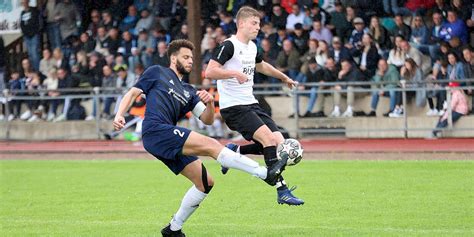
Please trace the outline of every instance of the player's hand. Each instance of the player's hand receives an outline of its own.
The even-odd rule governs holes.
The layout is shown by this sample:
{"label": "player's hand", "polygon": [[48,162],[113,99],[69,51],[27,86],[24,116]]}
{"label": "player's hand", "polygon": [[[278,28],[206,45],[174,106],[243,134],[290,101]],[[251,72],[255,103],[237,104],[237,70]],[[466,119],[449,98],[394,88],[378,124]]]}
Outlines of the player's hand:
{"label": "player's hand", "polygon": [[118,130],[122,129],[125,125],[125,118],[122,116],[117,114],[114,119],[113,123],[114,129],[118,131]]}
{"label": "player's hand", "polygon": [[292,89],[297,86],[298,86],[298,82],[293,80],[289,78],[286,78],[285,82],[284,80],[283,82],[287,84],[288,88]]}
{"label": "player's hand", "polygon": [[237,72],[236,76],[235,77],[238,81],[241,85],[242,84],[248,81],[248,76],[245,74],[241,72]]}
{"label": "player's hand", "polygon": [[211,94],[204,90],[199,90],[201,91],[197,91],[196,94],[198,95],[202,102],[207,104],[208,103],[212,103],[214,100],[213,96]]}

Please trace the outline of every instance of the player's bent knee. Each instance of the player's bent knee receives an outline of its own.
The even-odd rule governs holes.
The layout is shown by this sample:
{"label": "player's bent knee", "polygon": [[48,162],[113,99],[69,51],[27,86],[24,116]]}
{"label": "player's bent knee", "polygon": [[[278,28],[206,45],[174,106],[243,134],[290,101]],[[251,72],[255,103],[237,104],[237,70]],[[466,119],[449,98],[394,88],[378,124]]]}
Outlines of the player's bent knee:
{"label": "player's bent knee", "polygon": [[202,169],[202,174],[201,178],[202,178],[203,189],[202,191],[207,194],[210,192],[213,187],[214,183],[214,181],[210,175],[208,179],[208,174],[206,169],[204,165],[202,164],[201,163]]}

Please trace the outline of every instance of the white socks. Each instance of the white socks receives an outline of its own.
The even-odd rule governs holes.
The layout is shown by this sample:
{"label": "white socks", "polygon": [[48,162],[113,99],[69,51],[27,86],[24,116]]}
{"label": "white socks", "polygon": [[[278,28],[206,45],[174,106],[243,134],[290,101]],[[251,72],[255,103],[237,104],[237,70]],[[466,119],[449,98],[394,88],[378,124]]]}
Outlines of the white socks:
{"label": "white socks", "polygon": [[219,154],[217,160],[221,165],[225,167],[237,169],[258,177],[262,179],[265,179],[267,175],[267,168],[261,166],[255,161],[247,157],[240,154],[236,153],[225,147],[224,147]]}
{"label": "white socks", "polygon": [[172,231],[176,231],[181,229],[184,223],[193,213],[199,206],[199,205],[204,199],[204,198],[208,195],[200,191],[193,185],[187,192],[183,198],[181,205],[179,209],[170,222],[170,227]]}

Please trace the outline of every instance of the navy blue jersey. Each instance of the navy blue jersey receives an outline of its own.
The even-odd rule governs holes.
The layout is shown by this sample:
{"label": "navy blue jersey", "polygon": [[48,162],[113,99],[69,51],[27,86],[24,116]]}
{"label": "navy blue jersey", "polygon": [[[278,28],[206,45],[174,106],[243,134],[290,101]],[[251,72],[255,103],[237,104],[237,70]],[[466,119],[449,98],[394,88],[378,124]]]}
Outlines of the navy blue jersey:
{"label": "navy blue jersey", "polygon": [[188,112],[193,110],[195,106],[199,103],[200,99],[196,94],[196,89],[190,85],[180,80],[172,69],[156,65],[148,68],[142,75],[134,87],[141,89],[146,96],[147,103],[146,106],[145,118],[143,124],[142,133],[145,134],[158,124],[163,124],[176,125],[179,120]]}

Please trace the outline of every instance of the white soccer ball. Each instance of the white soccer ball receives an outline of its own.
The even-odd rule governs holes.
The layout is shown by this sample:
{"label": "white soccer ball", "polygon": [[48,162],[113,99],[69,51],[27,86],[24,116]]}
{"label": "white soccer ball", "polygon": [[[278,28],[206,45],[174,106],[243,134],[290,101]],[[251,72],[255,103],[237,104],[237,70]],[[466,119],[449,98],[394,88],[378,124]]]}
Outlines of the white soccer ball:
{"label": "white soccer ball", "polygon": [[283,142],[278,145],[277,150],[277,157],[280,159],[284,157],[288,157],[287,166],[291,166],[295,165],[300,162],[303,156],[303,149],[301,145],[298,140],[294,139],[285,139]]}

